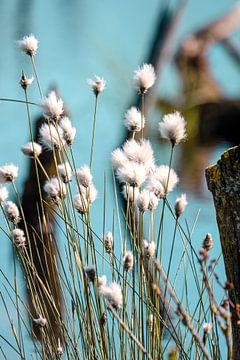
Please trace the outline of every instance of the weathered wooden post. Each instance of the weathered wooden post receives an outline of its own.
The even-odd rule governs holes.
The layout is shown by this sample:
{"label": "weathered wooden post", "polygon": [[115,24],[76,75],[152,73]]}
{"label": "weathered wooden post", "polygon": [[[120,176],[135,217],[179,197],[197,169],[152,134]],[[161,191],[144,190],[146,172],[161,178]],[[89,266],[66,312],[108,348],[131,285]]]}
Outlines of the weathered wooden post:
{"label": "weathered wooden post", "polygon": [[[208,188],[212,193],[216,210],[216,214],[220,237],[226,272],[227,280],[233,283],[234,287],[229,293],[230,298],[234,305],[240,304],[240,145],[226,150],[216,165],[209,166],[206,170],[206,176]],[[232,326],[233,354],[234,360],[240,359],[240,327],[238,323],[239,318],[238,317],[235,309],[231,307],[232,318],[231,322]]]}

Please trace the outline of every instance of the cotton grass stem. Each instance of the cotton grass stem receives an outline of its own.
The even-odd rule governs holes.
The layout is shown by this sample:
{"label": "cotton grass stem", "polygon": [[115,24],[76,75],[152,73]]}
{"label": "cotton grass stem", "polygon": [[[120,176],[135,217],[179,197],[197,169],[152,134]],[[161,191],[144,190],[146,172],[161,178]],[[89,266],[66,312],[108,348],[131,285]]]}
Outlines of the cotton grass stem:
{"label": "cotton grass stem", "polygon": [[149,353],[148,353],[146,349],[140,342],[127,326],[125,322],[123,322],[121,318],[119,316],[115,309],[113,308],[111,304],[108,304],[108,308],[112,313],[114,317],[119,323],[126,332],[135,343],[142,352],[146,357],[147,359],[152,360],[154,360],[153,359]]}
{"label": "cotton grass stem", "polygon": [[40,83],[37,70],[36,67],[35,61],[33,56],[30,56],[33,68],[34,74],[35,75],[38,87],[38,88],[41,98],[43,98],[43,94],[42,92]]}
{"label": "cotton grass stem", "polygon": [[144,108],[144,104],[145,100],[144,93],[142,93],[141,96],[141,136],[143,141],[144,137],[144,113],[145,109]]}
{"label": "cotton grass stem", "polygon": [[207,349],[203,343],[197,332],[193,326],[192,321],[191,321],[189,316],[186,312],[181,303],[177,298],[174,291],[170,285],[160,263],[155,258],[154,263],[154,264],[160,275],[166,286],[167,290],[177,307],[177,310],[182,318],[182,320],[184,324],[188,329],[191,333],[194,339],[203,353],[207,360],[212,360],[212,359]]}
{"label": "cotton grass stem", "polygon": [[[159,240],[160,242],[160,263],[162,260],[163,245],[164,221],[164,216],[166,203],[168,188],[169,181],[170,177],[172,162],[173,158],[174,146],[174,145],[171,146],[171,150],[169,164],[169,168],[166,185],[165,188],[165,195],[163,199],[163,203],[162,210],[161,219],[159,227],[157,242],[157,253],[158,255],[159,244]],[[161,236],[161,240],[160,241],[160,236]]]}
{"label": "cotton grass stem", "polygon": [[98,99],[98,95],[95,96],[94,114],[93,119],[92,136],[91,146],[90,157],[90,165],[89,165],[91,172],[92,170],[92,163],[93,159],[94,143],[95,135],[96,121],[97,109]]}
{"label": "cotton grass stem", "polygon": [[[24,104],[26,104],[26,101],[22,100],[13,99],[9,98],[0,98],[0,101],[9,102]],[[36,107],[41,107],[41,105],[34,102],[29,102],[28,100],[28,104],[31,105],[38,106]]]}

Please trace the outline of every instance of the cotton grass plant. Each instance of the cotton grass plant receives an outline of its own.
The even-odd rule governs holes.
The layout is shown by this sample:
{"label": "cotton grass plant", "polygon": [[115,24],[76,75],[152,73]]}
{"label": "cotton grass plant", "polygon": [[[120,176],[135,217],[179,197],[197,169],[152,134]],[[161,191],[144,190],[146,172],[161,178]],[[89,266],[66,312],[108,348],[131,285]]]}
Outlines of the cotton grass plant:
{"label": "cotton grass plant", "polygon": [[[159,125],[160,135],[169,142],[169,164],[160,164],[155,161],[151,144],[144,136],[144,127],[147,121],[144,112],[144,97],[157,79],[151,64],[145,64],[135,71],[133,80],[141,98],[141,109],[132,107],[127,111],[123,122],[130,132],[130,137],[121,147],[114,150],[111,155],[116,201],[115,217],[124,221],[118,230],[114,228],[115,218],[112,223],[112,229],[105,229],[105,221],[101,229],[92,228],[92,219],[95,201],[99,201],[92,173],[98,102],[104,94],[105,82],[100,76],[88,81],[94,97],[93,120],[89,164],[77,164],[73,152],[76,129],[64,112],[64,101],[53,91],[43,98],[35,62],[38,46],[38,40],[31,34],[19,42],[21,48],[31,58],[34,74],[42,101],[40,105],[45,120],[40,128],[37,143],[33,136],[32,121],[28,97],[29,86],[34,86],[34,81],[23,75],[20,82],[25,98],[26,113],[29,129],[29,142],[21,148],[23,154],[31,158],[34,164],[36,185],[40,200],[36,204],[39,222],[37,228],[32,228],[25,218],[17,183],[18,167],[12,164],[0,166],[0,204],[5,224],[2,230],[12,246],[15,278],[13,285],[8,279],[8,274],[1,273],[7,297],[1,296],[14,340],[9,340],[2,336],[1,353],[7,358],[9,343],[16,358],[26,359],[32,356],[39,359],[161,359],[165,358],[176,359],[220,359],[223,347],[221,343],[225,337],[228,359],[232,359],[230,328],[230,316],[226,286],[222,284],[223,292],[221,303],[216,300],[213,290],[217,275],[215,269],[217,262],[208,256],[214,244],[211,235],[207,234],[200,251],[194,248],[192,239],[195,223],[191,230],[184,218],[184,211],[188,203],[185,193],[177,197],[175,203],[169,200],[169,193],[174,191],[179,179],[172,166],[176,146],[186,139],[186,122],[179,112],[165,115]],[[17,260],[21,265],[31,303],[26,304],[19,294],[17,280]],[[47,151],[51,153],[54,166],[54,174],[48,172],[41,160],[41,154]],[[29,334],[33,342],[34,356],[27,353],[23,330]],[[54,232],[52,219],[54,219],[64,240],[64,247],[60,249]],[[188,300],[188,286],[195,289],[198,298],[190,308]],[[173,236],[169,238],[171,232],[165,225],[166,212],[172,219]],[[176,241],[182,242],[182,253],[174,259],[174,248]],[[106,190],[104,186],[103,220],[107,215]],[[186,298],[177,292],[176,282],[181,282]],[[186,279],[186,271],[191,271],[193,282],[189,285]],[[58,298],[51,282],[52,276],[57,285],[60,294]],[[8,199],[8,190],[12,189],[15,196],[15,202]],[[125,200],[124,207],[120,199],[117,183]],[[8,302],[14,305],[13,315],[8,312]],[[168,258],[164,251],[166,240],[170,251]],[[171,272],[173,263],[177,264],[175,274]],[[37,252],[38,264],[34,260],[33,252]],[[135,138],[136,133],[141,133],[140,139]]]}

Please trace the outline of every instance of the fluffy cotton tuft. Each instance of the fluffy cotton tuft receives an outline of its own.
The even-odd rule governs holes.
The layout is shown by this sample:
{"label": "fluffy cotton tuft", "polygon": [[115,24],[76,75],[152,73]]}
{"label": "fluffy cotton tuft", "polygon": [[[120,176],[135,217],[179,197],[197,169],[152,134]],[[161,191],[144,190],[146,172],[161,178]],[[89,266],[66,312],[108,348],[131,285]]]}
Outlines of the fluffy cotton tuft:
{"label": "fluffy cotton tuft", "polygon": [[69,118],[68,117],[64,117],[60,120],[59,125],[63,132],[63,139],[66,141],[67,145],[71,146],[73,143],[75,138],[76,132],[76,128],[72,126],[72,124]]}
{"label": "fluffy cotton tuft", "polygon": [[42,146],[39,144],[35,142],[28,142],[28,143],[22,146],[21,149],[22,153],[27,156],[32,157],[34,157],[34,153],[37,157],[41,154],[42,150]]}
{"label": "fluffy cotton tuft", "polygon": [[104,239],[104,243],[105,249],[107,253],[111,253],[113,249],[113,236],[112,232],[107,232],[109,233],[105,234]]}
{"label": "fluffy cotton tuft", "polygon": [[38,48],[38,41],[35,37],[35,36],[31,34],[31,35],[23,37],[23,39],[18,41],[18,43],[21,49],[28,55],[32,57],[35,56]]}
{"label": "fluffy cotton tuft", "polygon": [[74,200],[74,206],[77,211],[81,214],[83,214],[87,212],[88,208],[88,204],[86,199],[85,196],[78,193],[78,194],[75,195]]}
{"label": "fluffy cotton tuft", "polygon": [[156,195],[152,192],[150,190],[149,195],[149,202],[148,209],[149,211],[153,211],[157,208],[159,201],[159,200]]}
{"label": "fluffy cotton tuft", "polygon": [[122,183],[127,183],[132,186],[139,187],[146,179],[146,170],[144,165],[135,163],[133,162],[127,161],[124,166],[117,169],[117,176],[121,184]]}
{"label": "fluffy cotton tuft", "polygon": [[161,165],[155,169],[154,175],[155,179],[161,183],[164,189],[164,194],[166,195],[174,189],[179,180],[177,175],[174,170],[169,168],[169,166],[165,165]]}
{"label": "fluffy cotton tuft", "polygon": [[70,182],[70,181],[72,174],[70,165],[67,161],[66,163],[60,164],[59,164],[57,168],[58,168],[58,171],[59,175],[64,183],[66,183]]}
{"label": "fluffy cotton tuft", "polygon": [[156,80],[156,77],[154,69],[152,65],[150,64],[144,64],[143,66],[138,68],[134,73],[134,82],[136,87],[139,91],[142,94],[147,92],[149,88],[151,88],[154,84]]}
{"label": "fluffy cotton tuft", "polygon": [[46,318],[45,318],[40,315],[39,314],[39,318],[35,319],[32,320],[37,324],[35,325],[39,325],[37,326],[42,327],[46,326],[47,322]]}
{"label": "fluffy cotton tuft", "polygon": [[111,155],[112,165],[114,169],[116,169],[120,167],[124,166],[124,165],[127,160],[127,158],[122,149],[118,148],[114,150]]}
{"label": "fluffy cotton tuft", "polygon": [[151,257],[152,259],[155,255],[156,249],[156,245],[154,241],[149,242],[146,240],[144,240],[143,243],[144,251],[144,255],[147,257]]}
{"label": "fluffy cotton tuft", "polygon": [[188,203],[186,199],[186,194],[182,194],[181,196],[176,199],[175,206],[175,214],[178,219],[183,213]]}
{"label": "fluffy cotton tuft", "polygon": [[173,146],[178,144],[182,141],[186,139],[186,123],[184,119],[179,112],[175,112],[170,114],[168,114],[163,117],[163,121],[159,123],[159,130],[162,137],[167,139],[171,142]]}
{"label": "fluffy cotton tuft", "polygon": [[95,75],[95,80],[90,79],[87,81],[88,85],[92,88],[92,90],[97,97],[105,88],[106,84],[106,83],[104,79],[99,77]]}
{"label": "fluffy cotton tuft", "polygon": [[8,191],[6,187],[1,186],[0,189],[0,205],[1,205],[5,202],[8,197]]}
{"label": "fluffy cotton tuft", "polygon": [[148,323],[150,332],[154,331],[153,330],[154,317],[152,313],[150,315],[149,313]]}
{"label": "fluffy cotton tuft", "polygon": [[4,206],[6,213],[8,219],[15,225],[19,223],[20,221],[20,217],[19,210],[17,206],[14,202],[10,201],[7,201]]}
{"label": "fluffy cotton tuft", "polygon": [[60,150],[65,141],[64,142],[63,136],[63,132],[61,128],[57,125],[50,124],[44,123],[41,127],[39,131],[40,135],[40,141],[44,147],[48,150]]}
{"label": "fluffy cotton tuft", "polygon": [[137,198],[136,203],[139,210],[139,211],[144,212],[147,210],[148,210],[149,204],[149,191],[146,189],[142,190],[142,191]]}
{"label": "fluffy cotton tuft", "polygon": [[146,185],[146,189],[147,189],[152,193],[159,199],[162,199],[164,197],[165,193],[164,188],[161,182],[157,180],[154,176],[155,175],[150,175],[152,176],[148,177]]}
{"label": "fluffy cotton tuft", "polygon": [[132,107],[126,112],[125,116],[124,123],[126,127],[127,127],[129,131],[137,132],[141,131],[145,124],[145,118],[141,116],[141,111],[139,111],[136,107]]}
{"label": "fluffy cotton tuft", "polygon": [[56,352],[57,350],[57,355],[61,357],[63,353],[63,347],[62,347],[60,339],[58,337],[58,344],[57,348]]}
{"label": "fluffy cotton tuft", "polygon": [[86,213],[89,207],[96,199],[97,195],[97,191],[94,185],[92,183],[88,188],[84,188],[86,187],[80,185],[80,193],[77,194],[74,199],[74,206],[78,212],[82,214]]}
{"label": "fluffy cotton tuft", "polygon": [[23,230],[17,228],[13,230],[12,233],[13,240],[17,247],[21,248],[25,246],[26,242],[26,240],[25,235]]}
{"label": "fluffy cotton tuft", "polygon": [[127,201],[134,202],[136,202],[137,197],[138,198],[139,193],[139,189],[140,188],[127,185],[124,185],[123,188],[122,192],[124,197]]}
{"label": "fluffy cotton tuft", "polygon": [[48,95],[48,96],[43,99],[43,106],[46,117],[47,116],[55,120],[58,120],[59,118],[63,113],[64,109],[63,104],[63,100],[58,96],[57,95],[55,91],[53,89]]}
{"label": "fluffy cotton tuft", "polygon": [[116,282],[112,282],[109,286],[101,286],[99,290],[101,296],[102,295],[113,307],[117,308],[121,308],[122,306],[123,297],[122,294],[122,290],[120,286]]}
{"label": "fluffy cotton tuft", "polygon": [[20,83],[21,87],[25,90],[27,90],[27,89],[32,83],[34,79],[33,77],[29,78],[28,79],[24,73],[22,73],[21,79],[19,83]]}
{"label": "fluffy cotton tuft", "polygon": [[1,184],[5,183],[10,182],[16,179],[18,175],[18,167],[12,164],[8,164],[10,165],[5,165],[1,167],[0,168],[0,182]]}
{"label": "fluffy cotton tuft", "polygon": [[92,180],[93,178],[90,170],[87,164],[76,170],[77,175],[77,179],[81,185],[87,188],[88,187],[92,184]]}
{"label": "fluffy cotton tuft", "polygon": [[44,190],[47,194],[48,198],[53,202],[57,204],[59,204],[61,201],[62,197],[65,197],[66,195],[66,187],[64,183],[59,179],[56,177],[52,177],[50,180],[46,181],[44,186]]}
{"label": "fluffy cotton tuft", "polygon": [[211,323],[206,323],[206,321],[203,325],[204,334],[205,332],[208,336],[210,334],[213,326]]}
{"label": "fluffy cotton tuft", "polygon": [[204,238],[202,247],[208,252],[213,248],[214,244],[214,242],[211,234],[209,233],[207,233],[205,238]]}
{"label": "fluffy cotton tuft", "polygon": [[97,197],[97,191],[94,185],[95,184],[92,184],[87,187],[87,188],[81,185],[80,184],[80,189],[81,195],[82,193],[91,205],[96,199]]}
{"label": "fluffy cotton tuft", "polygon": [[123,258],[123,267],[125,271],[128,271],[132,269],[134,264],[134,260],[133,253],[131,251],[127,251],[124,257]]}
{"label": "fluffy cotton tuft", "polygon": [[146,170],[146,173],[151,173],[151,172],[154,167],[154,163],[153,150],[149,141],[147,140],[143,140],[139,142],[133,139],[126,141],[123,146],[123,151],[126,157],[131,161],[144,165]]}
{"label": "fluffy cotton tuft", "polygon": [[107,279],[106,275],[102,275],[101,277],[98,277],[98,285],[99,287],[104,286],[108,285],[107,284]]}

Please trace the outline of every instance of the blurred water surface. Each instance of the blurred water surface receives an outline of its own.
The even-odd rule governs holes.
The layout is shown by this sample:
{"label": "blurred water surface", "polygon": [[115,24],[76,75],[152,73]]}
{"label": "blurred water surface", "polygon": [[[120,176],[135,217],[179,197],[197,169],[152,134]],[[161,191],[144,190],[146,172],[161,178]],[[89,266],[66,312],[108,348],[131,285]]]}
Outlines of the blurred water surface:
{"label": "blurred water surface", "polygon": [[[166,2],[157,0],[142,1],[136,0],[127,1],[93,0],[84,1],[70,0],[33,1],[23,0],[1,0],[0,5],[0,42],[1,46],[0,59],[0,96],[23,100],[23,94],[18,84],[23,69],[29,77],[32,73],[29,59],[19,51],[15,41],[32,32],[39,40],[39,49],[36,59],[40,81],[45,94],[51,85],[57,85],[60,93],[69,108],[73,122],[77,129],[77,139],[74,147],[77,164],[81,165],[89,161],[89,156],[94,98],[85,80],[96,74],[104,77],[108,84],[100,99],[97,124],[93,171],[96,186],[100,192],[92,212],[94,229],[100,236],[102,229],[102,220],[98,215],[102,210],[104,170],[107,174],[107,198],[108,204],[107,229],[111,228],[112,211],[115,206],[111,176],[110,152],[120,144],[125,133],[122,122],[123,115],[135,94],[132,84],[133,70],[144,61],[154,32],[154,28],[160,9]],[[21,192],[27,173],[28,163],[19,150],[21,145],[29,140],[25,106],[18,104],[0,102],[0,164],[12,162],[19,165],[18,188]],[[201,209],[194,235],[194,244],[197,248],[207,232],[212,232],[216,245],[212,256],[219,256],[220,251],[213,204],[204,184],[203,197],[193,193],[189,193],[189,205],[185,214],[189,224],[193,224],[199,209]],[[190,0],[186,7],[177,36],[177,43],[189,32],[221,15],[233,5],[235,1],[219,0],[217,7],[215,2]],[[239,71],[223,53],[220,47],[216,45],[211,54],[211,60],[216,78],[229,96],[237,96],[240,90]],[[158,92],[164,97],[177,97],[179,90],[179,80],[173,65],[166,67]],[[12,252],[9,240],[1,234],[1,255],[0,266],[11,281],[13,277],[13,269]],[[12,340],[11,330],[1,301],[0,303],[1,332],[6,338]],[[157,160],[161,163],[167,163],[169,155],[168,145],[159,150],[158,144],[154,144]],[[220,144],[210,155],[209,162],[214,162],[228,144]],[[30,88],[30,100],[40,101],[36,84]],[[166,217],[166,231],[171,239],[172,227]],[[32,107],[32,119],[38,115],[38,109]],[[24,284],[22,279],[19,290],[24,298]],[[176,254],[183,249],[179,239],[176,249]],[[181,190],[179,186],[177,192],[169,198],[172,202]],[[218,271],[222,276],[224,270],[221,262]],[[10,347],[6,351],[10,356],[14,356]],[[165,243],[165,250],[169,253],[169,243]],[[5,343],[0,339],[0,345],[6,349]],[[5,227],[1,216],[0,225]],[[10,310],[14,310],[10,304]]]}

